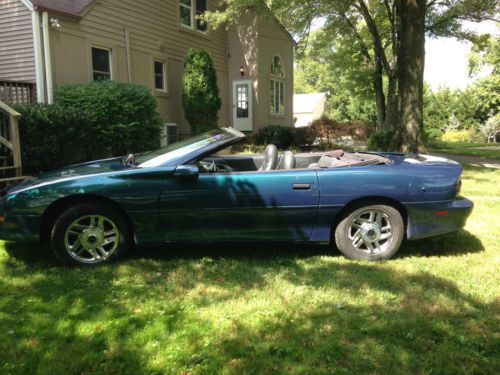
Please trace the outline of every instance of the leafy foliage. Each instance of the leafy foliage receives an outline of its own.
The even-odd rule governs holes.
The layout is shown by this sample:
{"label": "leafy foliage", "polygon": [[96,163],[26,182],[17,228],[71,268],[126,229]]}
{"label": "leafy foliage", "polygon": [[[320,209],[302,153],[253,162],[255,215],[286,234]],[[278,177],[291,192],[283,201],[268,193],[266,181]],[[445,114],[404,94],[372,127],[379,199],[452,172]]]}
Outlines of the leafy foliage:
{"label": "leafy foliage", "polygon": [[217,80],[216,71],[209,53],[206,49],[190,49],[187,54],[184,64],[182,103],[185,116],[189,123],[193,134],[197,134],[217,127],[218,117],[218,112],[222,105],[217,84]]}
{"label": "leafy foliage", "polygon": [[67,165],[84,160],[84,140],[89,138],[88,130],[91,126],[87,115],[77,109],[56,105],[25,105],[16,107],[16,110],[23,115],[19,120],[19,126],[23,169],[26,174],[35,174]]}
{"label": "leafy foliage", "polygon": [[352,46],[353,40],[348,35],[338,35],[332,43],[331,32],[325,28],[321,28],[310,35],[307,46],[302,53],[297,55],[296,66],[294,73],[294,87],[296,93],[327,92],[327,116],[341,122],[356,121],[376,121],[376,115],[375,104],[373,100],[374,94],[372,83],[372,73],[364,66],[362,54],[352,52]]}
{"label": "leafy foliage", "polygon": [[495,142],[497,136],[500,132],[500,113],[490,117],[486,122],[486,123],[481,126],[479,130],[483,134],[487,141],[488,142],[492,141]]}
{"label": "leafy foliage", "polygon": [[[224,0],[222,10],[210,12],[204,17],[212,27],[219,27],[238,20],[238,16],[246,11],[250,6],[254,6],[261,15],[277,16],[287,27],[301,39],[300,47],[308,46],[310,29],[315,20],[321,19],[329,37],[324,45],[326,53],[340,51],[338,40],[344,49],[351,49],[352,57],[350,71],[368,72],[373,86],[377,117],[377,124],[381,130],[396,130],[393,148],[416,151],[421,143],[421,130],[423,126],[423,99],[422,94],[425,34],[442,37],[452,36],[462,39],[474,40],[477,36],[463,28],[463,21],[478,21],[494,18],[498,11],[498,0],[462,0],[444,1],[420,0],[411,2],[407,0],[390,0],[386,1],[368,0],[345,1],[341,0]],[[327,60],[322,62],[326,67],[312,66],[312,70],[334,69],[335,62]],[[387,91],[384,92],[384,81],[387,81]],[[364,84],[364,88],[368,89],[370,85]]]}
{"label": "leafy foliage", "polygon": [[455,130],[449,129],[451,130],[447,130],[441,138],[442,141],[447,142],[467,142],[465,143],[475,142],[477,139],[477,133],[473,130]]}
{"label": "leafy foliage", "polygon": [[61,86],[57,93],[57,100],[60,106],[65,107],[69,110],[77,110],[83,112],[87,119],[86,137],[76,140],[81,143],[84,150],[85,159],[93,159],[103,155],[107,149],[110,154],[119,155],[147,150],[156,147],[159,141],[161,121],[156,111],[157,102],[147,88],[137,84],[103,80],[82,84],[74,84]]}
{"label": "leafy foliage", "polygon": [[394,132],[385,132],[381,131],[383,132],[378,132],[373,134],[369,137],[367,145],[369,150],[376,151],[387,151],[391,149],[391,143],[394,137]]}
{"label": "leafy foliage", "polygon": [[266,145],[268,144],[272,144],[276,145],[279,149],[286,149],[290,147],[294,141],[294,137],[292,128],[278,125],[269,125],[265,127],[260,129],[257,135],[256,139],[258,143]]}

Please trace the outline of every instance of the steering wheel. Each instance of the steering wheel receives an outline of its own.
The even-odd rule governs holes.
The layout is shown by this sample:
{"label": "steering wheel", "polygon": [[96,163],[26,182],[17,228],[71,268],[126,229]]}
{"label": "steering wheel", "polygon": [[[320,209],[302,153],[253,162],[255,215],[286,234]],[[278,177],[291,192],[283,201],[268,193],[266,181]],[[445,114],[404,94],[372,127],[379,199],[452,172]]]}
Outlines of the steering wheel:
{"label": "steering wheel", "polygon": [[216,163],[215,159],[210,162],[202,161],[199,162],[200,167],[202,168],[204,173],[225,173],[232,172],[233,170],[229,165],[220,163]]}

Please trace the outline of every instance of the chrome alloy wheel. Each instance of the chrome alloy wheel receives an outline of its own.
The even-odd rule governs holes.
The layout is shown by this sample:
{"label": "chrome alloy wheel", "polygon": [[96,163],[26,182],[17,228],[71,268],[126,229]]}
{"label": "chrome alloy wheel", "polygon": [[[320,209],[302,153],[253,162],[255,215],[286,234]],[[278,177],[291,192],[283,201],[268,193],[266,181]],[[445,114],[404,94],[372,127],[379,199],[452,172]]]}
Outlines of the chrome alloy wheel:
{"label": "chrome alloy wheel", "polygon": [[120,241],[120,234],[114,222],[105,216],[99,215],[87,215],[79,218],[74,221],[67,227],[64,237],[64,242],[65,248],[69,255],[79,262],[86,263],[99,263],[109,258],[118,248]]}
{"label": "chrome alloy wheel", "polygon": [[380,210],[376,209],[369,209],[364,211],[363,211],[350,220],[348,227],[348,237],[352,244],[356,249],[371,255],[382,253],[390,246],[393,238],[393,230],[387,214]]}

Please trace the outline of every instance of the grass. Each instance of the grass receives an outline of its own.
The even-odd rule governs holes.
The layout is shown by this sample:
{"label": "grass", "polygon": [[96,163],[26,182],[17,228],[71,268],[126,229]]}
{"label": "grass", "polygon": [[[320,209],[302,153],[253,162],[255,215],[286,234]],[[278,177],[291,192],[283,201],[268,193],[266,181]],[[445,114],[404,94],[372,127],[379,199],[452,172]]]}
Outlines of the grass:
{"label": "grass", "polygon": [[[453,142],[440,142],[429,149],[431,152],[438,153],[458,155],[462,155],[494,159],[500,159],[500,145],[497,143],[475,143]],[[489,147],[489,149],[482,149],[485,147]]]}
{"label": "grass", "polygon": [[352,373],[389,374],[494,374],[500,372],[499,352],[500,272],[500,171],[469,167],[464,171],[463,194],[475,200],[476,207],[465,229],[455,234],[405,244],[396,260],[381,263],[353,262],[334,254],[325,246],[265,246],[183,247],[137,251],[122,263],[90,269],[59,267],[47,249],[3,243],[0,252],[0,374],[13,374],[336,374]]}

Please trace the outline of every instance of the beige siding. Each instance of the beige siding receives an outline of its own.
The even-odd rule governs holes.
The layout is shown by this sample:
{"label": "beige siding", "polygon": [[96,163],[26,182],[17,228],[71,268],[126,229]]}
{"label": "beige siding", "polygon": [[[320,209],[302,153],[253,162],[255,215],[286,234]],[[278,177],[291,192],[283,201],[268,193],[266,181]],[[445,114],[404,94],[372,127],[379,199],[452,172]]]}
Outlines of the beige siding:
{"label": "beige siding", "polygon": [[34,50],[31,17],[31,13],[20,0],[0,0],[0,80],[5,80],[35,82],[35,71]]}
{"label": "beige siding", "polygon": [[[254,131],[258,128],[256,122],[259,105],[257,98],[259,77],[258,60],[259,49],[257,44],[258,38],[258,28],[256,15],[254,9],[248,9],[235,24],[231,26],[228,33],[229,45],[229,77],[231,109],[232,105],[233,96],[232,91],[232,81],[252,80],[253,92],[253,109],[252,114]],[[230,115],[231,126],[235,127],[234,123],[232,109]],[[240,69],[242,66],[244,70],[244,76],[241,75]]]}
{"label": "beige siding", "polygon": [[[83,82],[91,80],[91,45],[112,49],[112,61],[113,79],[128,81],[128,73],[125,43],[125,28],[129,30],[131,70],[132,81],[148,86],[156,96],[159,103],[159,112],[166,121],[179,123],[180,127],[179,132],[184,134],[190,131],[182,113],[181,99],[182,67],[186,53],[189,48],[207,47],[211,53],[218,75],[223,107],[220,113],[220,125],[228,124],[228,69],[227,34],[223,29],[206,35],[182,28],[178,21],[178,0],[101,0],[92,7],[79,22],[69,20],[59,19],[61,27],[56,30],[51,30],[51,48],[54,62],[53,73],[56,87],[67,82]],[[168,94],[153,91],[153,58],[164,59],[167,63],[167,82]]]}
{"label": "beige siding", "polygon": [[[290,38],[280,25],[275,21],[267,18],[259,17],[259,35],[258,39],[259,51],[259,101],[260,105],[258,111],[257,119],[259,127],[271,125],[293,126],[293,50],[294,46]],[[282,59],[285,70],[285,114],[281,116],[270,115],[270,76],[271,64],[274,54],[278,54]]]}
{"label": "beige siding", "polygon": [[[231,81],[246,79],[251,79],[253,84],[253,132],[257,132],[260,128],[271,125],[293,126],[293,52],[294,44],[290,37],[276,21],[271,19],[257,16],[253,9],[249,9],[236,24],[229,29],[229,49],[230,53],[229,66],[229,77]],[[271,116],[270,111],[270,71],[273,54],[279,54],[283,60],[285,71],[285,114],[281,116]],[[245,70],[245,76],[241,77],[240,70],[241,65]]]}

